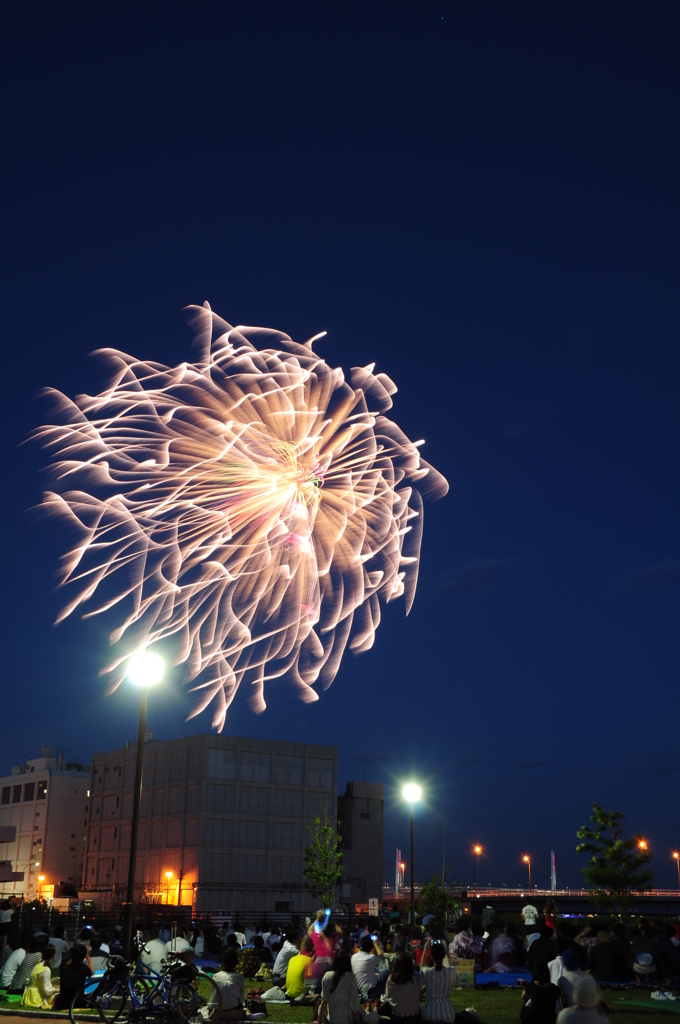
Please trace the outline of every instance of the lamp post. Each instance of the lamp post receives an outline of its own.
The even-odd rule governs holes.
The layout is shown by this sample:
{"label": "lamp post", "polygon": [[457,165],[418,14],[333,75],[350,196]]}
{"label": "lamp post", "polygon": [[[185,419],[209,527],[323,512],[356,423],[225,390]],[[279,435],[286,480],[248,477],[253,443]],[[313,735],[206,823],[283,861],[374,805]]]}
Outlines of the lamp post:
{"label": "lamp post", "polygon": [[680,891],[680,853],[676,851],[672,855],[674,860],[675,860],[678,873],[678,885]]}
{"label": "lamp post", "polygon": [[127,888],[127,900],[125,905],[123,935],[123,954],[129,961],[132,954],[132,935],[136,865],[142,785],[144,747],[148,698],[148,688],[161,680],[164,667],[162,659],[158,656],[142,649],[130,659],[127,675],[132,682],[141,688],[138,740],[137,748],[129,866]]}
{"label": "lamp post", "polygon": [[169,905],[170,899],[169,900],[170,892],[170,881],[173,876],[173,872],[169,870],[165,872],[165,876],[167,881],[166,905]]}
{"label": "lamp post", "polygon": [[641,838],[638,842],[638,848],[643,851],[646,851],[648,848],[648,844],[646,840],[642,839]]}
{"label": "lamp post", "polygon": [[411,857],[410,868],[410,921],[412,927],[415,923],[414,912],[414,803],[420,799],[421,795],[421,790],[419,786],[413,783],[409,783],[404,786],[403,793],[403,797],[410,805],[410,853]]}
{"label": "lamp post", "polygon": [[531,863],[529,855],[523,855],[523,862],[527,864],[528,869],[529,889],[531,889]]}
{"label": "lamp post", "polygon": [[482,847],[478,844],[473,847],[473,889],[476,890],[476,864],[478,855],[482,853]]}

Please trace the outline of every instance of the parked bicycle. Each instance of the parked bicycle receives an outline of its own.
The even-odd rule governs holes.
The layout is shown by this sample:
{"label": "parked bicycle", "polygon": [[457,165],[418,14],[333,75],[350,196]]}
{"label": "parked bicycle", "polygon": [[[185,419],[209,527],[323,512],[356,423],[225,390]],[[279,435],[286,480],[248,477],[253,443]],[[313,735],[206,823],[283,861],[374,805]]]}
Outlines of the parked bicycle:
{"label": "parked bicycle", "polygon": [[107,969],[102,977],[89,979],[74,999],[69,1013],[72,1024],[76,1024],[76,1015],[95,1013],[105,1024],[142,1024],[148,1020],[158,1024],[211,1024],[219,1017],[221,1010],[221,993],[212,978],[182,960],[181,954],[172,953],[162,963],[161,973],[140,962],[131,966],[123,957],[110,955]]}

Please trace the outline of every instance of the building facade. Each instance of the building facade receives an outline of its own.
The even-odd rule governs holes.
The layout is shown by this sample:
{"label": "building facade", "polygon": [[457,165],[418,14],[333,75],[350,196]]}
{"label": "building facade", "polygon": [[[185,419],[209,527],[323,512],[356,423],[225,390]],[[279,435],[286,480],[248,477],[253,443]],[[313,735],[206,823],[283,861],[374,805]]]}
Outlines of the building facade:
{"label": "building facade", "polygon": [[349,781],[344,796],[338,797],[338,830],[342,838],[343,872],[342,899],[353,908],[359,903],[367,903],[369,899],[375,898],[382,902],[383,885],[383,784]]}
{"label": "building facade", "polygon": [[[304,884],[302,857],[311,837],[306,826],[323,811],[336,824],[337,756],[336,747],[209,735],[157,742],[149,735],[145,747],[139,840],[136,875],[136,899],[192,906],[197,913],[212,911],[229,913],[308,912],[316,907]],[[81,893],[103,902],[124,895],[129,864],[136,743],[121,749],[92,756],[87,842]]]}
{"label": "building facade", "polygon": [[88,812],[89,767],[75,762],[67,762],[63,754],[55,754],[53,748],[43,748],[41,757],[13,767],[11,774],[0,778],[0,827],[16,827],[16,839],[12,842],[0,843],[0,861],[10,862],[14,872],[23,873],[23,880],[0,883],[2,895],[46,896],[57,895],[63,885],[78,887],[81,881]]}

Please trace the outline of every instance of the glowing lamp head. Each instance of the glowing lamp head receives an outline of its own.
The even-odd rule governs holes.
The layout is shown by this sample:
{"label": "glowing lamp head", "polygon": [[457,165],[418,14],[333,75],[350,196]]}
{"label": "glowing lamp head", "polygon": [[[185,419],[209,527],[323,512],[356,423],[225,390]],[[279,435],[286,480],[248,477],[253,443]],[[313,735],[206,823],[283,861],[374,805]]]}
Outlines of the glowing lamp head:
{"label": "glowing lamp head", "polygon": [[674,859],[679,860],[680,858],[680,853],[676,851],[672,855]]}
{"label": "glowing lamp head", "polygon": [[42,874],[38,876],[39,883],[40,882],[44,882],[45,878],[46,877]]}
{"label": "glowing lamp head", "polygon": [[522,857],[524,863],[529,863],[530,861],[530,859],[528,855],[524,855],[523,858]]}
{"label": "glowing lamp head", "polygon": [[403,796],[406,801],[410,803],[414,803],[421,799],[421,789],[417,784],[409,783],[404,786],[403,792]]}
{"label": "glowing lamp head", "polygon": [[476,845],[474,848],[474,853],[476,854],[480,854],[482,851],[482,849],[480,845]]}
{"label": "glowing lamp head", "polygon": [[646,850],[648,845],[646,841],[642,839],[638,841],[638,845],[639,849],[644,850]]}
{"label": "glowing lamp head", "polygon": [[145,687],[157,684],[163,676],[164,666],[163,660],[157,655],[143,649],[131,657],[128,664],[127,676],[135,685]]}
{"label": "glowing lamp head", "polygon": [[171,871],[166,871],[165,874],[166,879],[170,880],[173,876],[173,872]]}

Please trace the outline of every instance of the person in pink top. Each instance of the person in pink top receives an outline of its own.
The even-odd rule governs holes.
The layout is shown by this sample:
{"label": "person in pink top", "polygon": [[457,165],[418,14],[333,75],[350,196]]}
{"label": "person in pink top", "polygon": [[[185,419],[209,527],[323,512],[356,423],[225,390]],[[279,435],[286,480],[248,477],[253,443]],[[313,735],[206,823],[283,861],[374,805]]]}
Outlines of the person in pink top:
{"label": "person in pink top", "polygon": [[333,924],[330,919],[330,911],[318,910],[316,919],[309,928],[308,934],[314,946],[314,960],[311,966],[311,977],[316,980],[321,978],[330,970],[339,946],[341,932],[339,926]]}

